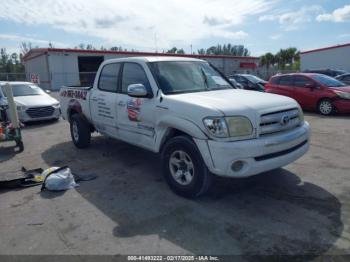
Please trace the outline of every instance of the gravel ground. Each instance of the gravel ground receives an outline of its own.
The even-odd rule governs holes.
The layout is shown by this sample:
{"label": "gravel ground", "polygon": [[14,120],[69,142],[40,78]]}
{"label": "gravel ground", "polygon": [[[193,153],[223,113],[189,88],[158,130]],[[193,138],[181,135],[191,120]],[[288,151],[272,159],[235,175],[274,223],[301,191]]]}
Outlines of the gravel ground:
{"label": "gravel ground", "polygon": [[78,188],[60,193],[40,192],[40,187],[0,191],[0,254],[164,254],[259,255],[308,255],[315,258],[320,255],[350,254],[350,116],[323,117],[309,112],[305,117],[312,127],[312,139],[310,151],[304,157],[282,169],[246,179],[217,179],[209,194],[195,201],[184,199],[173,194],[168,188],[161,174],[159,156],[135,147],[94,134],[91,146],[85,150],[77,150],[71,142],[68,123],[64,121],[32,124],[23,129],[25,149],[23,153],[15,154],[10,143],[0,144],[0,178],[10,174],[20,174],[21,167],[32,168],[68,165],[74,172],[96,174],[98,178],[92,181],[81,182]]}

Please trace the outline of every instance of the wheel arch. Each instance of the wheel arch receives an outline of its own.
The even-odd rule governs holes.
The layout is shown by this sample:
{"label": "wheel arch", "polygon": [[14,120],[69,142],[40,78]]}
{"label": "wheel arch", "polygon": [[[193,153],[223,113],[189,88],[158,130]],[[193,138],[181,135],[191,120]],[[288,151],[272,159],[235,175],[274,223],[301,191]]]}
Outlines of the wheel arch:
{"label": "wheel arch", "polygon": [[71,119],[71,118],[74,114],[78,114],[79,115],[89,124],[91,133],[92,132],[96,130],[95,129],[94,127],[86,117],[83,112],[82,107],[79,101],[75,99],[71,99],[68,104],[67,111],[67,119],[69,123]]}
{"label": "wheel arch", "polygon": [[158,128],[158,134],[156,144],[155,152],[161,152],[166,142],[170,139],[177,136],[181,136],[181,135],[190,137],[191,139],[195,138],[202,139],[208,139],[207,135],[194,123],[188,120],[183,119],[179,119],[170,117],[161,121],[157,124]]}

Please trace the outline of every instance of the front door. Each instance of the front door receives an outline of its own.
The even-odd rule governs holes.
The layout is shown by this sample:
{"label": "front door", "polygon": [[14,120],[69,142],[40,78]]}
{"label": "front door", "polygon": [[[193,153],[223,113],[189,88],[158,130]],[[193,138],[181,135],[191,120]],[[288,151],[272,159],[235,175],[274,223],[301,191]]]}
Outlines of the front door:
{"label": "front door", "polygon": [[[316,88],[317,84],[315,82],[308,78],[304,76],[294,76],[294,78],[295,94],[293,98],[295,98],[303,109],[313,109],[316,107],[317,103],[318,97],[316,93],[319,89]],[[314,88],[306,87],[309,85],[313,85],[316,87]]]}
{"label": "front door", "polygon": [[127,91],[129,85],[136,84],[143,84],[152,96],[152,90],[144,68],[143,68],[141,64],[135,63],[124,63],[122,71],[121,88],[118,97],[117,107],[119,136],[122,140],[145,148],[152,149],[154,148],[155,138],[155,114],[154,116],[155,108],[155,99],[149,98],[135,98],[128,96]]}
{"label": "front door", "polygon": [[99,79],[97,84],[97,88],[94,88],[90,97],[90,103],[91,117],[93,121],[95,128],[100,132],[115,137],[117,136],[117,105],[116,107],[117,99],[117,92],[119,79],[119,75],[121,64],[119,63],[115,63],[111,64],[108,64],[104,66],[100,74]]}

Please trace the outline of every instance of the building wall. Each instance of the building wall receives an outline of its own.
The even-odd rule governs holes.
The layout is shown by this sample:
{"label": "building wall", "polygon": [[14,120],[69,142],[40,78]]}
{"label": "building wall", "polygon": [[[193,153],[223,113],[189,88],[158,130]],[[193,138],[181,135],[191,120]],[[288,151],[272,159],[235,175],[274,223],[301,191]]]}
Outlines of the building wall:
{"label": "building wall", "polygon": [[342,47],[324,50],[301,54],[301,70],[312,69],[341,69],[350,72],[350,46]]}
{"label": "building wall", "polygon": [[50,71],[51,81],[51,86],[52,90],[58,90],[61,86],[66,85],[80,85],[79,75],[78,62],[78,58],[77,54],[71,53],[70,54],[64,53],[53,52],[48,54],[48,58]]}
{"label": "building wall", "polygon": [[46,56],[42,55],[44,56],[39,56],[34,59],[30,60],[25,63],[25,70],[28,82],[29,80],[30,82],[30,75],[33,74],[38,74],[40,79],[40,86],[44,89],[51,89],[50,82],[50,78],[48,66],[46,59]]}

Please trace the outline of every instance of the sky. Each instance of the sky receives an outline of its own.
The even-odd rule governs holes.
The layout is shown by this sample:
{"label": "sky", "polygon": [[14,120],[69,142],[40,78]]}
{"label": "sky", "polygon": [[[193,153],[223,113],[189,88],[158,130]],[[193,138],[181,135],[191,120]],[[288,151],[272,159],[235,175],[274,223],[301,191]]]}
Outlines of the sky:
{"label": "sky", "polygon": [[20,42],[31,42],[33,46],[46,47],[51,43],[57,48],[73,48],[81,43],[90,44],[97,48],[103,47],[121,46],[128,49],[135,49],[139,51],[156,51],[161,52],[173,47],[182,48],[188,53],[203,48],[207,48],[213,45],[227,43],[244,45],[248,48],[253,56],[259,56],[267,52],[276,53],[279,49],[293,46],[302,51],[350,42],[350,0],[190,0],[101,0],[97,1],[85,0],[48,0],[44,1],[34,0],[1,0],[0,9],[0,47],[5,48],[10,52],[19,52]]}

